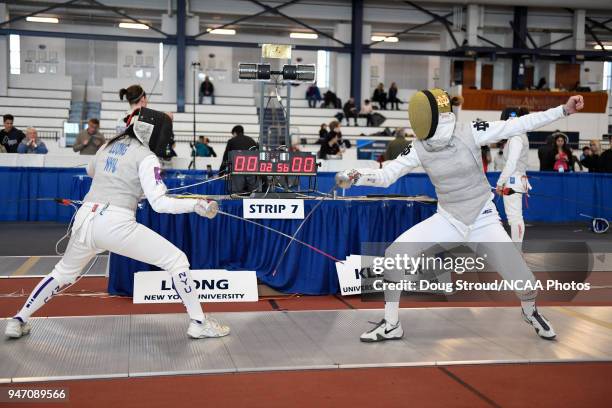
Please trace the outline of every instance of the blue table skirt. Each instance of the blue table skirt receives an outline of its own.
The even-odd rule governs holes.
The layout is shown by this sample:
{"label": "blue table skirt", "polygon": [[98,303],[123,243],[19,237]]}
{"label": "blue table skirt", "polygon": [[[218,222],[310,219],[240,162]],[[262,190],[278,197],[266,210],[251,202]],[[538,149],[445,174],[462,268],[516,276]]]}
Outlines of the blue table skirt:
{"label": "blue table skirt", "polygon": [[[335,262],[294,241],[274,276],[272,272],[289,239],[243,221],[220,215],[211,221],[193,214],[178,215],[156,214],[146,203],[137,213],[137,220],[161,234],[186,253],[193,269],[255,270],[259,279],[273,288],[286,293],[319,294],[333,294],[339,290]],[[341,201],[325,200],[304,225],[297,238],[318,248],[339,259],[343,259],[350,254],[359,254],[362,242],[390,242],[412,226],[432,215],[435,211],[435,205],[401,201]],[[122,256],[111,255],[110,266],[109,294],[131,295],[133,291],[133,274],[137,271],[156,269]],[[255,220],[290,235],[296,230],[302,220]],[[223,211],[242,217],[242,200],[225,200],[220,203]],[[313,199],[304,202],[306,214],[317,203]]]}

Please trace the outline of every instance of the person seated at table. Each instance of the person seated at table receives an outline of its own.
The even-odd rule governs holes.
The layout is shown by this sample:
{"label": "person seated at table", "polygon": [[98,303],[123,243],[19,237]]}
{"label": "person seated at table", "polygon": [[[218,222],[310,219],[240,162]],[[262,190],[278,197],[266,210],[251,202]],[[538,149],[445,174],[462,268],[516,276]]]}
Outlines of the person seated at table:
{"label": "person seated at table", "polygon": [[[254,139],[244,134],[244,129],[242,125],[237,125],[232,128],[232,137],[228,142],[222,158],[222,163],[219,173],[224,174],[228,172],[229,168],[229,154],[231,151],[244,150],[257,150],[258,146]],[[257,179],[255,176],[235,175],[232,178],[231,192],[237,194],[254,192],[257,188]]]}
{"label": "person seated at table", "polygon": [[573,155],[571,149],[567,143],[568,139],[566,135],[562,133],[557,133],[554,140],[554,146],[553,150],[549,154],[549,161],[553,161],[553,171],[564,172],[573,171]]}
{"label": "person seated at table", "polygon": [[17,153],[24,154],[47,154],[48,150],[44,142],[39,140],[37,136],[37,131],[34,127],[30,127],[26,129],[26,136],[19,145],[17,149]]}
{"label": "person seated at table", "polygon": [[6,152],[11,153],[17,153],[18,146],[22,141],[25,137],[25,134],[20,130],[13,126],[14,120],[14,116],[10,114],[6,114],[3,116],[3,120],[4,128],[0,132],[0,141],[1,145],[5,148]]}
{"label": "person seated at table", "polygon": [[99,131],[100,121],[95,118],[89,119],[87,129],[81,131],[77,137],[73,146],[73,151],[83,155],[95,155],[98,150],[105,142],[105,137]]}

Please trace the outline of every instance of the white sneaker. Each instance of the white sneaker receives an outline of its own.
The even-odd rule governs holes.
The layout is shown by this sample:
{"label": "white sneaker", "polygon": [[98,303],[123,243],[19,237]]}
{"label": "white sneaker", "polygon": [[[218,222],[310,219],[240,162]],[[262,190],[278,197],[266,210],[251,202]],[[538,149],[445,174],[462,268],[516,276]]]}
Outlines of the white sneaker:
{"label": "white sneaker", "polygon": [[376,324],[376,327],[364,333],[360,337],[361,342],[377,342],[389,340],[398,340],[402,338],[404,334],[403,330],[399,321],[395,325],[391,325],[387,323],[385,319],[382,319],[379,323],[372,322],[370,323]]}
{"label": "white sneaker", "polygon": [[19,319],[13,318],[8,321],[5,330],[5,336],[9,338],[19,338],[26,335],[30,333],[31,327],[30,323],[26,322],[22,323]]}
{"label": "white sneaker", "polygon": [[555,339],[556,335],[552,326],[550,322],[542,315],[538,312],[537,308],[534,308],[531,317],[527,315],[523,309],[522,312],[522,316],[525,321],[529,324],[533,326],[537,334],[541,337],[547,340],[551,340]]}
{"label": "white sneaker", "polygon": [[227,326],[220,323],[215,319],[210,317],[205,317],[204,321],[201,323],[192,320],[190,324],[187,332],[188,336],[194,339],[223,337],[226,336],[230,333],[230,328]]}

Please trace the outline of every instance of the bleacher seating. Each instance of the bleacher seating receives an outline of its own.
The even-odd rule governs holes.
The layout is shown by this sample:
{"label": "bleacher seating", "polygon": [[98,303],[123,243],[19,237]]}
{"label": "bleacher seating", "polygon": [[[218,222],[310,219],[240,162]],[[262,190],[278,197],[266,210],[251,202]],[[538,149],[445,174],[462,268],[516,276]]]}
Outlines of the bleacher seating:
{"label": "bleacher seating", "polygon": [[70,90],[51,90],[27,88],[9,88],[7,96],[0,97],[0,113],[4,114],[11,113],[15,118],[14,125],[19,128],[34,127],[41,131],[62,132],[64,122],[68,120],[71,94]]}

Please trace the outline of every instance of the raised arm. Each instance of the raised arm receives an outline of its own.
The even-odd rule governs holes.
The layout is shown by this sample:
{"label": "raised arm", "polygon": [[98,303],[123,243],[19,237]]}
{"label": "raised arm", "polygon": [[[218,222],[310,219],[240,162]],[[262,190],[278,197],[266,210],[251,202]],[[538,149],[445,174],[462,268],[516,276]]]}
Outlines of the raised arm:
{"label": "raised arm", "polygon": [[404,150],[400,156],[386,165],[381,169],[359,169],[347,170],[337,173],[336,178],[336,183],[342,188],[348,188],[352,185],[367,186],[388,187],[401,177],[416,168],[421,164],[415,150],[410,143]]}
{"label": "raised arm", "polygon": [[583,109],[584,105],[583,97],[580,95],[569,97],[567,104],[539,112],[528,114],[512,120],[488,122],[484,121],[476,121],[472,122],[472,131],[476,144],[481,146],[489,144],[534,130],[551,123],[557,120]]}

